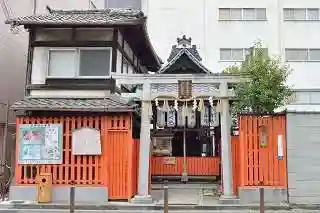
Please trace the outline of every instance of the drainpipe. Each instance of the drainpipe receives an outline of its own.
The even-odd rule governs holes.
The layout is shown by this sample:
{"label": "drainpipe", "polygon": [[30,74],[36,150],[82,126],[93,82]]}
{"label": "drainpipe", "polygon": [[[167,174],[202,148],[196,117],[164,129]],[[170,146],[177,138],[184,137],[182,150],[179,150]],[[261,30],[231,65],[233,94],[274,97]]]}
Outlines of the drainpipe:
{"label": "drainpipe", "polygon": [[35,15],[37,10],[37,0],[33,0],[33,3],[32,14]]}

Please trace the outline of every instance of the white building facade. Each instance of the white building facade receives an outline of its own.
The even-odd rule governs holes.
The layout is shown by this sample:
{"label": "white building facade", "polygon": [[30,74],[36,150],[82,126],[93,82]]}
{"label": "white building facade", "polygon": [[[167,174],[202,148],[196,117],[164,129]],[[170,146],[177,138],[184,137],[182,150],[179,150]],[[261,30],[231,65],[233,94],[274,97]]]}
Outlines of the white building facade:
{"label": "white building facade", "polygon": [[203,63],[213,72],[220,72],[226,67],[234,64],[244,59],[245,49],[253,45],[254,42],[261,41],[271,55],[280,56],[289,64],[293,71],[287,83],[297,89],[315,89],[320,87],[320,83],[318,82],[320,61],[320,44],[319,29],[320,17],[319,15],[320,1],[316,0],[307,0],[303,1],[291,0],[268,0],[263,1],[247,0],[235,1],[237,0],[219,0],[215,1],[203,0],[197,2],[182,0],[164,0],[160,1],[154,0],[149,0],[144,2],[148,18],[148,27],[151,38],[157,52],[164,59],[168,57],[170,47],[176,37],[185,34],[193,38],[193,43],[197,44],[200,53],[203,57]]}
{"label": "white building facade", "polygon": [[243,60],[247,48],[257,41],[261,41],[264,47],[268,48],[268,53],[275,56],[281,56],[282,60],[293,69],[287,83],[295,89],[295,99],[287,108],[287,124],[288,186],[289,203],[304,204],[314,204],[320,202],[319,154],[320,108],[320,83],[319,79],[320,59],[320,0],[266,0],[262,1],[250,0],[201,0],[197,1],[175,0],[149,0],[147,6],[149,33],[156,50],[163,59],[167,58],[171,44],[178,35],[185,34],[193,38],[193,43],[197,45],[199,52],[203,58],[203,63],[213,72],[220,72],[227,67]]}

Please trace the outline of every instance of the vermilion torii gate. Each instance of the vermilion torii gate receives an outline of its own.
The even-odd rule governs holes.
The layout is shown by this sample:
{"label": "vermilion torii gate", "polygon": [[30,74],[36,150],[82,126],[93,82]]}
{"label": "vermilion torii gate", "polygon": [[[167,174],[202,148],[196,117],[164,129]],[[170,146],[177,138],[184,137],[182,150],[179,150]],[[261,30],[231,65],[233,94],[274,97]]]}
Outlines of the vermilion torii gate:
{"label": "vermilion torii gate", "polygon": [[141,128],[140,139],[138,193],[133,200],[137,202],[150,202],[152,199],[148,189],[149,179],[149,169],[150,145],[150,124],[152,101],[159,97],[168,97],[168,99],[181,101],[178,96],[178,81],[192,81],[192,98],[212,99],[220,101],[221,125],[221,158],[223,174],[223,193],[222,198],[225,199],[233,198],[232,171],[232,160],[230,131],[231,123],[229,100],[233,98],[234,92],[231,86],[239,82],[241,79],[239,75],[223,74],[179,74],[175,75],[169,74],[113,74],[112,78],[116,79],[117,84],[137,84],[142,85],[142,91],[135,93],[125,93],[121,96],[130,97],[134,97],[140,99],[142,103],[141,118]]}

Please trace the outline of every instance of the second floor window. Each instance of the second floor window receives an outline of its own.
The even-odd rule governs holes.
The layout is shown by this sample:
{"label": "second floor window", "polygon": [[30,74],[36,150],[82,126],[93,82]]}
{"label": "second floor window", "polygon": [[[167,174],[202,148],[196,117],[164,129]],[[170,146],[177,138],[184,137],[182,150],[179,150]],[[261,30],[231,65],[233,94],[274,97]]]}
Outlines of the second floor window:
{"label": "second floor window", "polygon": [[48,77],[73,78],[98,77],[105,77],[110,75],[111,65],[111,48],[77,48],[75,49],[57,49],[49,50],[48,75]]}
{"label": "second floor window", "polygon": [[[248,48],[221,48],[220,51],[220,60],[223,61],[244,61],[246,55],[250,54],[250,49]],[[268,49],[266,48],[262,48],[262,50],[264,54],[268,54]]]}
{"label": "second floor window", "polygon": [[320,15],[319,8],[284,8],[284,20],[320,20]]}
{"label": "second floor window", "polygon": [[315,49],[299,48],[301,49],[295,48],[296,49],[292,48],[293,49],[287,48],[289,49],[285,49],[285,56],[287,61],[315,61],[320,62],[320,49]]}
{"label": "second floor window", "polygon": [[227,20],[225,21],[232,20],[239,21],[266,20],[267,18],[266,12],[266,8],[219,8],[219,20]]}

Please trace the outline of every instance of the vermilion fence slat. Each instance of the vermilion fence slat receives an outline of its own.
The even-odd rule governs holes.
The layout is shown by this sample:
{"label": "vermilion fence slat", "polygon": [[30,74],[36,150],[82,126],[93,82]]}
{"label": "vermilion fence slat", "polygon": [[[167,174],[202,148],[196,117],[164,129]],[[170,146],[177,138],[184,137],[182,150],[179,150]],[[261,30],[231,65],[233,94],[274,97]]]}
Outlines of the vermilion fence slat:
{"label": "vermilion fence slat", "polygon": [[[240,153],[240,180],[239,186],[259,186],[261,180],[265,186],[281,187],[287,188],[287,176],[286,131],[285,125],[286,119],[285,115],[272,115],[268,116],[246,115],[240,116],[240,145],[239,149]],[[261,147],[261,143],[260,128],[262,125],[266,127],[267,131],[267,147]],[[278,135],[282,135],[283,139],[283,159],[278,159]]]}

